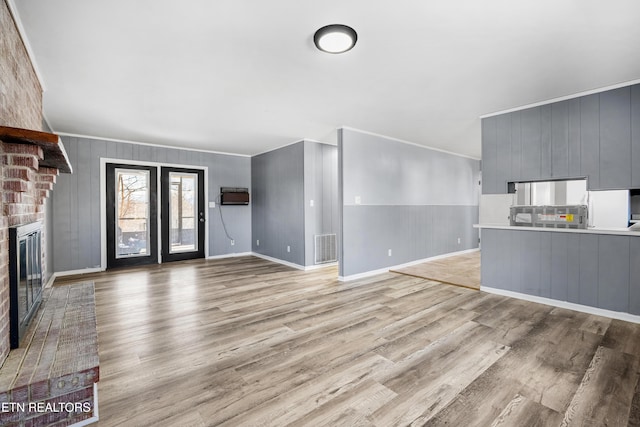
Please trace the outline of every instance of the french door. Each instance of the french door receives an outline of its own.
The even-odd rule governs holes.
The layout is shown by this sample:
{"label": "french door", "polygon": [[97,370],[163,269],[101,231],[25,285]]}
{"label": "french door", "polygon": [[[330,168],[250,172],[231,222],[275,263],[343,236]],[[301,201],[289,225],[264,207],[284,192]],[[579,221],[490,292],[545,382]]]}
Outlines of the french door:
{"label": "french door", "polygon": [[[111,268],[141,265],[205,257],[205,212],[204,171],[196,169],[132,165],[108,163],[106,167],[106,206],[107,268]],[[160,191],[158,187],[158,172],[160,176]],[[160,224],[160,236],[158,232],[158,224]]]}
{"label": "french door", "polygon": [[112,268],[158,263],[157,206],[157,168],[147,166],[136,166],[121,164],[106,164],[106,171],[107,189],[106,187],[107,205],[106,219],[107,227],[106,231],[107,239],[107,267]]}
{"label": "french door", "polygon": [[168,167],[161,167],[162,198],[161,207],[162,226],[162,262],[199,258],[204,258],[205,212],[204,181],[204,171],[200,170]]}

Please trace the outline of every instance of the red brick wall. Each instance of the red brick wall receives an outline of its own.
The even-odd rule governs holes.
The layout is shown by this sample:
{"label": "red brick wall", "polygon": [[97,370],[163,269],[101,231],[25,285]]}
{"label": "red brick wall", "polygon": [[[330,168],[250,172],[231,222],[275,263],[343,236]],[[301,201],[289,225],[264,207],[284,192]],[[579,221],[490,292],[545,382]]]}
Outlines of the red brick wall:
{"label": "red brick wall", "polygon": [[0,0],[0,95],[0,125],[36,130],[42,130],[42,90],[36,74],[5,0]]}
{"label": "red brick wall", "polygon": [[[0,187],[2,194],[0,201],[0,366],[9,352],[9,327],[8,304],[9,299],[8,278],[8,236],[7,227],[33,219],[45,219],[43,205],[39,204],[38,182],[37,173],[38,166],[36,158],[39,153],[20,154],[20,148],[0,142]],[[0,0],[0,125],[37,130],[42,130],[42,90],[9,8],[5,0]],[[14,192],[15,189],[26,191]]]}

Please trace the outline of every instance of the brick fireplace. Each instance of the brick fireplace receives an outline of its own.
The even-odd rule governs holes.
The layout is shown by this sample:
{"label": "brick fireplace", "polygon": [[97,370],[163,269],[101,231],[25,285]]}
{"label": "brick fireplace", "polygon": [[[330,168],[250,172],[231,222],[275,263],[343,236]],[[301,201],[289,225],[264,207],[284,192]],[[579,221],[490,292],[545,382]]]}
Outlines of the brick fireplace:
{"label": "brick fireplace", "polygon": [[[71,173],[71,167],[59,137],[49,132],[43,132],[42,88],[7,0],[0,0],[0,284],[0,405],[0,425],[26,426],[67,425],[95,420],[97,416],[97,383],[99,376],[94,292],[92,282],[43,290],[42,303],[18,348],[10,352],[9,227],[41,222],[42,279],[45,284],[52,272],[47,272],[46,240],[49,236],[45,213],[47,197],[53,188],[59,173]],[[40,411],[38,405],[55,405],[61,402],[82,406],[63,411]]]}
{"label": "brick fireplace", "polygon": [[[45,157],[42,148],[28,144],[8,143],[0,137],[0,186],[2,193],[0,202],[0,366],[9,353],[9,309],[8,226],[45,219],[44,200],[52,186],[58,173],[56,169],[41,167],[40,161]],[[42,130],[43,119],[42,112],[42,89],[10,10],[5,0],[0,1],[0,125],[33,130]],[[42,237],[46,239],[47,234],[45,229]]]}

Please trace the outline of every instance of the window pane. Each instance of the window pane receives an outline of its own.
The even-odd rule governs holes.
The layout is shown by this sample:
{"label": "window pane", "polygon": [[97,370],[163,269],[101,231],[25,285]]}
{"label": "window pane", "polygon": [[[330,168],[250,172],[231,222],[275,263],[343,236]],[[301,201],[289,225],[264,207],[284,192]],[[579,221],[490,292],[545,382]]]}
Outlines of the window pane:
{"label": "window pane", "polygon": [[116,258],[123,258],[141,256],[150,256],[149,239],[149,215],[150,209],[149,202],[150,198],[149,189],[149,171],[143,170],[116,169],[115,173],[116,197],[116,215],[117,219],[116,236]]}
{"label": "window pane", "polygon": [[198,210],[197,201],[197,174],[170,172],[170,223],[171,227],[170,234],[170,253],[189,252],[198,250],[197,243],[197,214]]}

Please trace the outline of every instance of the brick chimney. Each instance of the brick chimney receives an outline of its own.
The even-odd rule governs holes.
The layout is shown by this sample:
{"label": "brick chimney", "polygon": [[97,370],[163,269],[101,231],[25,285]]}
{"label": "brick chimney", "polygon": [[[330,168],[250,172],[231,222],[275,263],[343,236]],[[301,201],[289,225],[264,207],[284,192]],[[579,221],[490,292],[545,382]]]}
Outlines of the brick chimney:
{"label": "brick chimney", "polygon": [[[54,181],[58,171],[40,167],[44,154],[40,147],[28,144],[8,143],[0,137],[0,186],[2,193],[0,200],[0,366],[9,352],[9,290],[8,267],[8,226],[44,218],[44,197]],[[42,130],[42,90],[10,10],[5,0],[0,1],[0,126],[37,130]]]}

